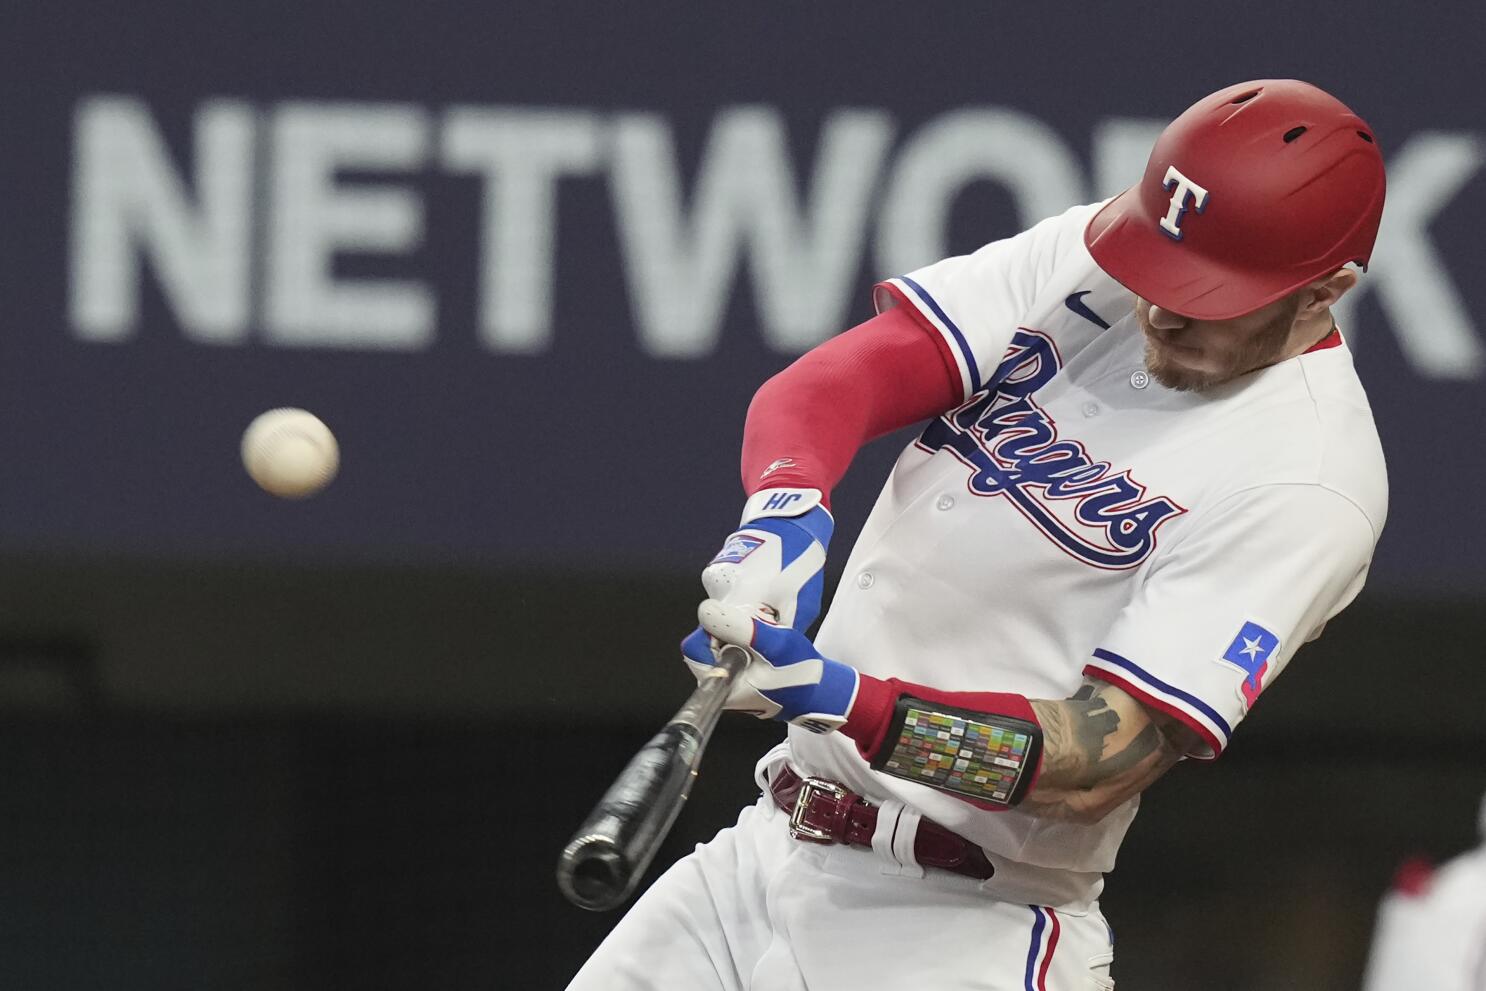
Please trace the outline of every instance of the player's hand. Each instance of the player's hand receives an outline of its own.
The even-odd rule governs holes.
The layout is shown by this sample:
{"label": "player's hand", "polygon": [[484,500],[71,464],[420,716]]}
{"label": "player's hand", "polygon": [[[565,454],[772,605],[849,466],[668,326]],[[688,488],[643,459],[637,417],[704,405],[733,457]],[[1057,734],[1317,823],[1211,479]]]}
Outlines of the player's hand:
{"label": "player's hand", "polygon": [[[819,614],[826,552],[833,529],[833,519],[820,503],[819,490],[772,489],[756,493],[746,504],[741,525],[725,539],[722,547],[702,572],[702,581],[709,599],[743,606],[749,613],[760,609],[769,619],[803,633]],[[700,679],[714,662],[709,635],[699,626],[682,643],[683,658]],[[727,707],[746,710],[758,708],[757,694],[739,679],[734,682]]]}
{"label": "player's hand", "polygon": [[700,678],[715,662],[715,651],[723,644],[735,644],[749,649],[750,661],[733,685],[725,708],[749,712],[759,717],[786,721],[821,733],[837,729],[845,722],[857,690],[858,672],[850,665],[822,657],[812,642],[796,629],[761,617],[759,611],[709,598],[697,609],[702,627],[682,642],[683,656]]}
{"label": "player's hand", "polygon": [[722,547],[702,572],[702,581],[708,597],[722,602],[767,606],[782,624],[804,633],[819,615],[827,547],[833,530],[833,519],[820,503],[821,493],[813,489],[774,489],[758,492],[748,501],[740,527],[726,538]]}

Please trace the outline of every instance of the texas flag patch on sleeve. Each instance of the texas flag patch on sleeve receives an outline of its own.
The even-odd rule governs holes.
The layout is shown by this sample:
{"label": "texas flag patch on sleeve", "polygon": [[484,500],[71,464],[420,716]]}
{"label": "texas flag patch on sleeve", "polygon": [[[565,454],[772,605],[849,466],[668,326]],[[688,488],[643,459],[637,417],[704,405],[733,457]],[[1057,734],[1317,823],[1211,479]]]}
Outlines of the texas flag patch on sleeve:
{"label": "texas flag patch on sleeve", "polygon": [[1247,706],[1252,707],[1265,686],[1265,680],[1270,668],[1270,659],[1279,648],[1279,637],[1258,624],[1247,620],[1222,656],[1222,660],[1234,665],[1247,675],[1239,687]]}

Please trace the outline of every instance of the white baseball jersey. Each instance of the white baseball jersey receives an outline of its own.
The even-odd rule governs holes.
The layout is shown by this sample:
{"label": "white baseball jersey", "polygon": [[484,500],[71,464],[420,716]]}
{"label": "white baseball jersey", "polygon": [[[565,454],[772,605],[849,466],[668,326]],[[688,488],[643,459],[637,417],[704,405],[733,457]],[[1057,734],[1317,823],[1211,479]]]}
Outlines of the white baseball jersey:
{"label": "white baseball jersey", "polygon": [[1486,991],[1486,801],[1482,804],[1480,821],[1483,845],[1452,860],[1406,890],[1396,890],[1385,896],[1380,907],[1363,991]]}
{"label": "white baseball jersey", "polygon": [[[816,641],[822,652],[878,677],[896,677],[948,690],[1016,692],[1035,698],[1066,698],[1087,674],[1111,682],[1194,729],[1204,743],[1196,758],[1216,757],[1260,693],[1361,587],[1387,511],[1384,461],[1367,399],[1339,334],[1299,357],[1251,373],[1213,390],[1182,393],[1158,385],[1145,369],[1133,295],[1098,269],[1081,238],[1097,204],[1076,208],[970,255],[945,260],[876,287],[877,307],[909,306],[945,339],[959,367],[966,404],[936,420],[903,452],[850,555],[843,579]],[[874,800],[896,799],[983,846],[993,857],[1096,879],[1109,868],[1139,803],[1134,799],[1094,826],[1042,820],[1017,811],[986,812],[945,793],[870,770],[847,737],[790,728],[791,760],[804,772],[835,780]]]}

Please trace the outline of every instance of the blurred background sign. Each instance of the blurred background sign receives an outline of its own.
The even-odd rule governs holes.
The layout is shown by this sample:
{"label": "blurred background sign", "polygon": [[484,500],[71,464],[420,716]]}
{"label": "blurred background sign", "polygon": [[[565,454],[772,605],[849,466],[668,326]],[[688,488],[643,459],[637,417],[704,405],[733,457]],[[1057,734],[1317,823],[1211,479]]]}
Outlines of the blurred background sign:
{"label": "blurred background sign", "polygon": [[[560,903],[549,876],[560,844],[618,767],[687,690],[673,651],[699,593],[696,572],[737,518],[739,435],[752,390],[803,351],[868,315],[871,282],[977,246],[1133,182],[1161,125],[1210,90],[1244,79],[1299,75],[1335,92],[1371,123],[1389,166],[1389,198],[1373,266],[1341,314],[1389,456],[1392,508],[1367,591],[1266,697],[1224,760],[1157,786],[1126,846],[1105,907],[1121,934],[1120,985],[1226,991],[1356,988],[1376,900],[1401,854],[1467,846],[1486,773],[1480,703],[1485,691],[1479,418],[1486,385],[1486,285],[1478,276],[1486,214],[1486,27],[1470,5],[936,3],[687,4],[121,3],[61,0],[8,7],[0,37],[0,880],[0,984],[30,988],[560,987],[611,922]],[[341,439],[342,474],[324,495],[291,505],[257,491],[238,464],[239,435],[258,412],[285,404],[316,411]],[[778,733],[740,720],[726,726],[665,860],[725,823],[753,796],[748,764]],[[838,493],[837,569],[903,439],[865,451]],[[552,760],[579,753],[583,781]]]}
{"label": "blurred background sign", "polygon": [[[0,420],[0,541],[14,548],[66,546],[97,551],[625,566],[688,565],[738,501],[734,459],[746,400],[759,382],[801,352],[867,315],[870,282],[976,246],[1133,182],[1162,123],[1214,86],[1269,72],[1301,73],[1349,100],[1376,128],[1391,172],[1388,206],[1373,267],[1343,314],[1387,444],[1395,498],[1374,584],[1398,593],[1484,589],[1474,541],[1458,537],[1486,478],[1471,456],[1486,359],[1477,231],[1486,223],[1485,146],[1474,96],[1486,74],[1474,57],[1451,66],[1449,95],[1407,50],[1355,54],[1300,32],[1196,55],[1224,27],[1188,11],[1158,31],[1094,10],[1059,18],[1055,49],[1039,16],[1000,7],[940,9],[922,26],[796,9],[782,20],[746,14],[623,15],[583,5],[421,14],[396,5],[363,5],[353,19],[305,9],[204,12],[165,5],[61,15],[31,21],[5,71],[3,397],[15,414]],[[346,446],[345,475],[330,494],[291,516],[242,483],[233,444],[251,415],[272,404],[306,405],[331,422]],[[1330,24],[1328,35],[1417,33],[1414,15],[1384,8],[1366,24]],[[867,501],[880,471],[850,480],[845,501]]]}

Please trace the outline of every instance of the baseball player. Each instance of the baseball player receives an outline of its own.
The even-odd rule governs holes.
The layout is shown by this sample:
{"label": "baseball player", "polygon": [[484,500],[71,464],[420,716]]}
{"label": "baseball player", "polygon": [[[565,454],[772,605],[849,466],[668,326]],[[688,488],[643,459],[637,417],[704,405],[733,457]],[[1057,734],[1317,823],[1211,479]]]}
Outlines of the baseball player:
{"label": "baseball player", "polygon": [[[1020,234],[877,285],[876,317],[815,349],[760,388],[748,412],[741,465],[748,497],[742,524],[704,571],[700,628],[682,643],[687,664],[704,673],[722,642],[752,649],[728,707],[789,723],[787,740],[759,762],[760,800],[727,829],[671,868],[628,913],[573,981],[573,989],[812,989],[908,987],[1067,991],[1112,987],[1113,938],[1097,900],[1143,791],[1181,759],[1213,760],[1295,652],[1360,590],[1386,513],[1385,467],[1368,402],[1330,312],[1370,257],[1384,201],[1384,165],[1371,128],[1333,97],[1301,81],[1263,80],[1227,88],[1196,103],[1162,132],[1139,183],[1105,203],[1075,207]],[[851,553],[829,613],[811,641],[832,522],[828,497],[857,449],[872,438],[924,420],[928,423],[901,455]]]}
{"label": "baseball player", "polygon": [[1400,870],[1394,890],[1385,896],[1379,909],[1364,991],[1486,991],[1486,800],[1481,805],[1480,825],[1483,844],[1436,869],[1417,861]]}

